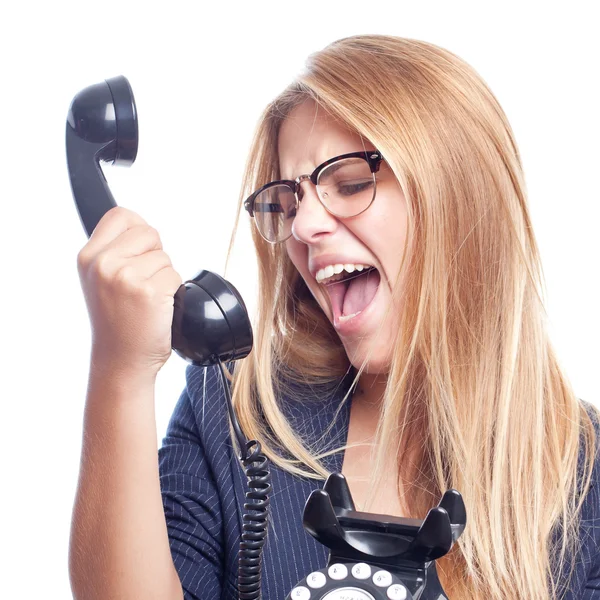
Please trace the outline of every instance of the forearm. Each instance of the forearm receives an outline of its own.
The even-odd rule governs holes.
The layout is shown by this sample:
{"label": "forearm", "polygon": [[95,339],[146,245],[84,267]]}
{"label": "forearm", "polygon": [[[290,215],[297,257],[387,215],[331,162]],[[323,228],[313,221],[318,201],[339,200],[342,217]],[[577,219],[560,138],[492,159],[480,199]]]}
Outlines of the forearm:
{"label": "forearm", "polygon": [[157,440],[154,405],[154,382],[151,378],[119,376],[99,371],[91,371],[85,411],[80,476],[73,514],[69,558],[69,569],[74,598],[81,600],[127,598],[174,600],[183,598],[181,586],[172,560],[160,490],[157,451]]}

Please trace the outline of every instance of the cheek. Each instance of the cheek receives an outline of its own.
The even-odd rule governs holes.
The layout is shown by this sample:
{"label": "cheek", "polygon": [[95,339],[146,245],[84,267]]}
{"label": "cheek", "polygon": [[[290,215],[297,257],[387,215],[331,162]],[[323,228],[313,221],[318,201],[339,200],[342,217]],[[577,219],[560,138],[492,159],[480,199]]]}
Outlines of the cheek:
{"label": "cheek", "polygon": [[299,242],[292,237],[285,242],[285,245],[288,257],[305,280],[309,276],[308,269],[308,249],[306,245]]}
{"label": "cheek", "polygon": [[369,211],[372,211],[374,218],[383,223],[386,223],[388,228],[391,226],[402,227],[406,219],[407,211],[406,200],[398,183],[396,182],[387,182],[383,185],[379,186],[377,196]]}
{"label": "cheek", "polygon": [[[386,186],[385,191],[381,194],[381,198],[376,198],[374,205],[369,210],[374,209],[370,216],[372,219],[371,226],[379,233],[376,237],[380,246],[400,248],[403,244],[407,233],[408,223],[408,217],[406,201],[399,187]],[[377,204],[377,199],[381,200],[379,204]]]}

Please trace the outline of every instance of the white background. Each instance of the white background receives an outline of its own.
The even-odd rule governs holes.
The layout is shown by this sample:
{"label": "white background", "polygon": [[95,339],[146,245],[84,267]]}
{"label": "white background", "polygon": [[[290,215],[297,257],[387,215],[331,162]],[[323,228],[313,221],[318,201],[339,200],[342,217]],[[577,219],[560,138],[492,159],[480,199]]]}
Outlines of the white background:
{"label": "white background", "polygon": [[[168,2],[69,3],[13,2],[3,8],[0,26],[0,127],[1,373],[0,382],[2,550],[0,598],[71,598],[67,566],[70,517],[76,487],[90,344],[89,321],[76,270],[76,255],[86,240],[70,194],[64,151],[65,118],[72,97],[84,87],[122,73],[129,78],[139,113],[140,143],[137,161],[131,168],[104,168],[117,202],[137,212],[160,231],[164,245],[181,277],[192,277],[201,267],[223,274],[237,286],[252,311],[255,304],[255,265],[245,219],[231,267],[225,275],[225,256],[239,192],[242,168],[255,123],[264,105],[298,74],[307,55],[340,37],[361,33],[385,33],[425,40],[447,48],[472,64],[494,91],[509,118],[522,153],[535,231],[541,248],[547,284],[547,306],[555,346],[579,396],[599,404],[597,373],[599,365],[598,260],[600,131],[598,82],[600,47],[594,1],[565,3],[535,2],[307,2],[301,3],[227,2]],[[159,375],[157,394],[157,439],[161,440],[171,411],[184,383],[185,363],[174,354]],[[215,157],[227,153],[227,162]]]}

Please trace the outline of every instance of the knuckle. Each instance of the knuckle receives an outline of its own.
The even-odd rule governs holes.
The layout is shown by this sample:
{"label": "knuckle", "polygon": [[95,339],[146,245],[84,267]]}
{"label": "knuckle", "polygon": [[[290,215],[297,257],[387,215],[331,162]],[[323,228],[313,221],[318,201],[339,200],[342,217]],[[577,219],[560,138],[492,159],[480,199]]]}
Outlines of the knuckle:
{"label": "knuckle", "polygon": [[86,246],[80,250],[77,255],[77,265],[80,270],[86,270],[88,266],[89,262],[89,257],[87,251],[87,246]]}
{"label": "knuckle", "polygon": [[160,242],[160,235],[157,229],[149,225],[145,225],[145,235],[147,235],[151,240]]}
{"label": "knuckle", "polygon": [[117,221],[121,221],[134,224],[144,224],[145,222],[143,218],[137,213],[129,209],[122,206],[115,206],[108,211],[105,215],[107,219],[114,219]]}
{"label": "knuckle", "polygon": [[102,219],[108,221],[117,220],[122,220],[127,214],[127,210],[120,206],[116,206],[108,210]]}
{"label": "knuckle", "polygon": [[163,250],[159,250],[157,255],[162,263],[167,266],[172,267],[172,262],[169,255]]}
{"label": "knuckle", "polygon": [[129,209],[124,209],[127,210],[127,216],[130,222],[136,224],[146,224],[146,222],[142,216],[138,213]]}
{"label": "knuckle", "polygon": [[156,298],[158,294],[157,290],[150,284],[146,283],[139,287],[138,292],[141,298],[148,303],[152,303]]}
{"label": "knuckle", "polygon": [[109,254],[105,252],[101,252],[96,258],[93,265],[95,274],[101,279],[107,280],[110,278],[113,271],[113,262]]}
{"label": "knuckle", "polygon": [[169,291],[174,295],[184,282],[178,272],[171,268],[170,273],[168,287],[169,285]]}
{"label": "knuckle", "polygon": [[121,206],[117,206],[110,210],[113,211],[113,212],[115,216],[124,217],[130,217],[136,214],[135,212],[125,207]]}
{"label": "knuckle", "polygon": [[134,282],[135,278],[136,272],[134,268],[131,264],[125,264],[119,268],[114,277],[115,281],[122,286],[130,286]]}

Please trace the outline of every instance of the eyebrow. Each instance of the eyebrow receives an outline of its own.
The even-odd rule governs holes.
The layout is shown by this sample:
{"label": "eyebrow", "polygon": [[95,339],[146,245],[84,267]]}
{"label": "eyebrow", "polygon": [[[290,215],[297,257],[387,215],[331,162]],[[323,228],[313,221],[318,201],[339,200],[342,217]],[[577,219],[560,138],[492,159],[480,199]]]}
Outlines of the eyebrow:
{"label": "eyebrow", "polygon": [[343,161],[341,161],[336,164],[337,163],[335,163],[326,167],[327,168],[329,173],[333,173],[343,167]]}
{"label": "eyebrow", "polygon": [[[334,172],[341,168],[342,168],[343,165],[338,163],[339,164],[334,164],[327,167],[330,171],[328,171],[332,173]],[[310,171],[309,175],[312,174],[317,167],[323,164],[323,162],[328,162],[326,161],[321,161],[320,163]],[[295,180],[295,178],[291,177],[286,178],[280,175],[282,180],[289,180],[287,181]]]}

